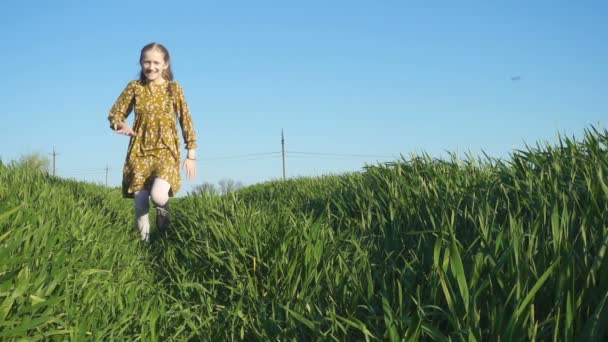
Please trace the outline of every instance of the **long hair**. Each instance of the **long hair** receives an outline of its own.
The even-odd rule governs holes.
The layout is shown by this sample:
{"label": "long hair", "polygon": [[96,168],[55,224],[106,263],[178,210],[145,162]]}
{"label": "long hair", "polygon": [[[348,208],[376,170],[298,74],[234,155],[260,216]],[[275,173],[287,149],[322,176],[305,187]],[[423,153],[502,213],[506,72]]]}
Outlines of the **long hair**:
{"label": "long hair", "polygon": [[[141,66],[144,56],[146,52],[151,50],[156,49],[163,53],[164,57],[164,62],[168,64],[168,66],[162,73],[162,77],[166,80],[171,81],[175,80],[174,79],[173,73],[171,68],[170,57],[169,51],[160,43],[152,42],[143,47],[141,51],[139,61]],[[147,83],[148,81],[144,74],[143,69],[140,72],[140,81]]]}

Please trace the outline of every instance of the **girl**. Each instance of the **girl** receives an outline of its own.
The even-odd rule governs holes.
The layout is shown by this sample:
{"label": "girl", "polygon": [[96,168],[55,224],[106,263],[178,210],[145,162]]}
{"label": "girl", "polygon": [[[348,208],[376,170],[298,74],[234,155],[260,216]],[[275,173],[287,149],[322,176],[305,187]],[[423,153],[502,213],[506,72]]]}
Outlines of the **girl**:
{"label": "girl", "polygon": [[[150,43],[142,48],[140,55],[141,70],[139,80],[130,81],[111,108],[108,118],[111,127],[116,133],[131,136],[123,172],[122,189],[124,198],[135,198],[135,221],[143,241],[149,241],[150,227],[149,216],[149,196],[157,210],[157,229],[163,232],[168,226],[168,199],[176,194],[181,185],[180,170],[180,153],[176,119],[180,125],[187,152],[183,165],[190,180],[196,176],[196,136],[190,112],[181,85],[173,80],[169,52],[162,44]],[[135,114],[133,129],[124,121],[133,109]]]}

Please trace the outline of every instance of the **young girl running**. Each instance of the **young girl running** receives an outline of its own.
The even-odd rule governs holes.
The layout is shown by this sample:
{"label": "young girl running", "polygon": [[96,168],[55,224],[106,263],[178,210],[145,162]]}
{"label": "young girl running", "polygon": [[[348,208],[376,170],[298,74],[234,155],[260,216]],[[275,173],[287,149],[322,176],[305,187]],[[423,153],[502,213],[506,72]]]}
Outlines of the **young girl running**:
{"label": "young girl running", "polygon": [[[196,177],[196,136],[190,112],[181,85],[173,80],[169,52],[162,44],[150,43],[142,48],[140,55],[141,70],[139,80],[130,81],[111,108],[108,118],[111,127],[116,133],[130,136],[130,141],[123,171],[122,190],[124,198],[135,198],[135,217],[136,225],[143,241],[149,241],[150,230],[149,213],[149,197],[157,210],[157,229],[162,232],[166,229],[169,221],[168,208],[169,197],[174,197],[181,185],[179,140],[176,121],[180,124],[183,138],[187,152],[183,165],[189,179]],[[132,110],[136,114],[132,128],[125,120]]]}

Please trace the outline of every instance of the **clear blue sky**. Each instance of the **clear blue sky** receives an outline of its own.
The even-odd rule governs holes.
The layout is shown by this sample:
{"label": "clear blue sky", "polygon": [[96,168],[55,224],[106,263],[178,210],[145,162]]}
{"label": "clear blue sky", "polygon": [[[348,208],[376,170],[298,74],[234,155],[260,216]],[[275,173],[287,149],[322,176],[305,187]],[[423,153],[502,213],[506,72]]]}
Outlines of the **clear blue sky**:
{"label": "clear blue sky", "polygon": [[104,183],[106,164],[110,167],[109,185],[119,185],[128,138],[114,134],[108,127],[107,113],[126,83],[139,75],[138,55],[142,46],[153,41],[163,43],[171,51],[176,79],[183,85],[193,116],[199,140],[199,175],[194,184],[184,180],[183,195],[194,185],[229,178],[248,184],[280,178],[283,170],[279,153],[244,158],[239,156],[280,151],[281,128],[285,131],[288,177],[358,171],[363,165],[423,152],[441,158],[447,151],[507,157],[511,150],[541,141],[554,142],[558,133],[578,137],[592,124],[604,129],[608,112],[608,2],[540,1],[315,1],[5,1],[0,12],[0,29],[2,77],[0,84],[0,158],[6,162],[35,151],[50,156],[54,145],[57,152],[57,172],[60,176]]}

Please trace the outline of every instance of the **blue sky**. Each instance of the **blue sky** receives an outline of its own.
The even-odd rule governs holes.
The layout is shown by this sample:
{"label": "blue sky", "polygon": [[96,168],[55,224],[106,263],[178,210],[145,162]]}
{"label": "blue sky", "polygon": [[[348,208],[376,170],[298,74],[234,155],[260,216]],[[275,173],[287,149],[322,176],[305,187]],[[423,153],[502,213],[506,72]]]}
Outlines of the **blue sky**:
{"label": "blue sky", "polygon": [[450,152],[508,157],[511,150],[541,141],[554,142],[558,134],[579,137],[591,125],[606,128],[608,96],[608,2],[557,1],[355,1],[102,1],[6,1],[0,13],[0,62],[3,67],[0,89],[0,158],[5,162],[26,154],[57,152],[57,172],[59,176],[104,183],[107,164],[110,185],[119,186],[128,138],[114,134],[107,125],[108,111],[128,81],[137,77],[139,51],[147,42],[158,41],[170,50],[176,80],[182,84],[192,112],[199,143],[199,175],[194,182],[183,181],[182,196],[194,185],[228,178],[250,184],[282,177],[280,134],[285,131],[288,177],[321,175],[359,170],[365,164],[387,161],[424,152],[439,158]]}

